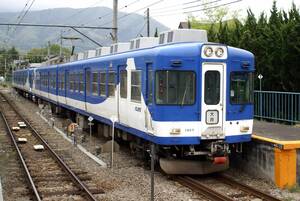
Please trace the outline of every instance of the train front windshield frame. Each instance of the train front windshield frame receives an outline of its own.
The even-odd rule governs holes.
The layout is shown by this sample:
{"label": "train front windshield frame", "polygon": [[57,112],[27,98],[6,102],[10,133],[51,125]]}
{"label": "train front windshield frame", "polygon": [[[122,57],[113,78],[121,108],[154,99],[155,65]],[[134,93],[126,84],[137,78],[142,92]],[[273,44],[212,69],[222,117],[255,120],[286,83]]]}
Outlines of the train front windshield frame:
{"label": "train front windshield frame", "polygon": [[253,98],[254,94],[253,90],[254,86],[253,85],[253,72],[232,72],[230,78],[230,100],[231,104],[253,104]]}

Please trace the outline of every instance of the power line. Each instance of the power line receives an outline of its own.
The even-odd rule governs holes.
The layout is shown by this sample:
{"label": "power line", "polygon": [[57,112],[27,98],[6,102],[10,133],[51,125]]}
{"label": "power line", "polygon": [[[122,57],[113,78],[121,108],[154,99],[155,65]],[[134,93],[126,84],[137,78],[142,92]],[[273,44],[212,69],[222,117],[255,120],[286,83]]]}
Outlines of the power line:
{"label": "power line", "polygon": [[222,1],[223,0],[217,0],[213,1],[204,3],[198,5],[190,6],[184,8],[182,9],[187,9],[194,8],[199,6],[203,6],[211,4]]}
{"label": "power line", "polygon": [[226,3],[215,6],[213,6],[208,8],[200,9],[191,11],[183,12],[186,13],[190,13],[197,12],[205,10],[207,10],[220,7],[223,6],[229,5],[243,1],[241,0],[235,0],[237,1],[233,1]]}
{"label": "power line", "polygon": [[[141,0],[137,0],[133,1],[133,2],[126,5],[120,8],[119,10],[121,10],[125,8],[127,8],[132,5],[140,1]],[[112,12],[110,12],[108,13],[103,15],[97,18],[99,19],[104,18],[104,17],[112,15]]]}
{"label": "power line", "polygon": [[195,0],[193,1],[192,1],[184,3],[182,4],[185,5],[190,4],[202,1],[204,0]]}
{"label": "power line", "polygon": [[26,10],[24,14],[19,21],[18,24],[22,23],[21,22],[27,14],[30,9],[35,1],[36,0],[32,0],[31,4],[30,5],[27,10]]}
{"label": "power line", "polygon": [[[180,9],[188,9],[192,8],[197,7],[208,5],[222,1],[224,0],[215,0],[213,1],[204,3],[192,6],[190,6],[182,8]],[[179,10],[179,8],[175,9],[171,9],[167,8],[166,10],[155,11],[151,13],[157,14],[156,13],[166,12],[170,12],[177,11]],[[184,4],[181,5],[184,6]]]}
{"label": "power line", "polygon": [[148,22],[145,22],[140,30],[137,34],[136,37],[137,37],[141,34],[145,27],[147,23]]}
{"label": "power line", "polygon": [[221,4],[214,6],[209,7],[196,10],[191,11],[179,12],[171,13],[167,14],[155,15],[151,17],[153,17],[168,16],[182,14],[184,14],[196,12],[203,11],[211,9],[220,7],[232,4],[237,3],[243,0],[237,0],[235,1],[230,2],[222,4]]}
{"label": "power line", "polygon": [[83,26],[71,25],[55,24],[39,24],[23,23],[0,23],[0,25],[8,26],[6,25],[15,26],[25,26],[42,27],[50,27],[67,28],[75,28],[92,29],[115,29],[111,27],[95,26]]}
{"label": "power line", "polygon": [[17,21],[19,19],[26,8],[28,4],[31,0],[28,0],[23,8],[20,12],[17,18]]}
{"label": "power line", "polygon": [[[158,1],[157,1],[148,5],[143,7],[131,12],[124,15],[118,18],[119,22],[122,18],[123,19],[135,13],[150,7],[160,3],[164,1],[165,0],[160,0]],[[103,24],[99,25],[102,26],[112,23],[111,22],[111,21],[107,22]]]}
{"label": "power line", "polygon": [[92,7],[98,4],[104,0],[100,0],[95,3],[85,8],[81,9],[78,11],[74,13],[68,17],[67,17],[64,19],[65,21],[81,13],[85,11],[91,7]]}

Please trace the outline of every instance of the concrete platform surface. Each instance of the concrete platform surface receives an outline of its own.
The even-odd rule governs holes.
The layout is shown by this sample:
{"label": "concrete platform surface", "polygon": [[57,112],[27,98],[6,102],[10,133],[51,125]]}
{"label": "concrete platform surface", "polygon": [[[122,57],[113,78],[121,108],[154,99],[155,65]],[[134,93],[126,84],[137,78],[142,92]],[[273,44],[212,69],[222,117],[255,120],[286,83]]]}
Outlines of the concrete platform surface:
{"label": "concrete platform surface", "polygon": [[288,125],[272,123],[267,122],[263,121],[259,121],[255,120],[254,123],[253,134],[259,136],[272,139],[274,140],[285,141],[300,141],[300,128],[298,127]]}

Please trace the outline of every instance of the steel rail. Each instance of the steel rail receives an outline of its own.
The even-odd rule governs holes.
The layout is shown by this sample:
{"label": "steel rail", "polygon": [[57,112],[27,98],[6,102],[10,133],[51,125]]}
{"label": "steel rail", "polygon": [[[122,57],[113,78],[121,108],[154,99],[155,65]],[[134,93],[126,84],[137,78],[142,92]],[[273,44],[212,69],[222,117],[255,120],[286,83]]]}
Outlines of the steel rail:
{"label": "steel rail", "polygon": [[29,171],[22,154],[18,146],[15,138],[11,130],[7,120],[3,113],[0,111],[2,117],[5,123],[6,127],[6,129],[13,143],[16,150],[17,150],[18,156],[21,162],[23,168],[26,174],[27,179],[30,184],[30,186],[37,201],[41,201],[41,198],[35,185]]}
{"label": "steel rail", "polygon": [[200,181],[187,176],[179,176],[174,178],[180,183],[198,193],[211,200],[216,201],[233,201],[235,200],[231,198],[216,191],[202,184]]}
{"label": "steel rail", "polygon": [[54,159],[58,162],[65,172],[67,172],[73,181],[77,186],[80,189],[86,194],[88,199],[92,201],[97,201],[97,200],[86,186],[76,175],[64,162],[54,151],[48,144],[41,136],[31,125],[17,110],[13,105],[12,103],[8,101],[6,97],[2,94],[2,95],[6,101],[21,119],[25,122],[28,127],[33,133],[43,144],[50,153]]}
{"label": "steel rail", "polygon": [[220,181],[229,185],[234,186],[238,188],[243,191],[260,198],[264,200],[271,201],[280,201],[280,199],[274,197],[259,190],[247,185],[236,181],[229,177],[228,176],[219,174],[215,178]]}

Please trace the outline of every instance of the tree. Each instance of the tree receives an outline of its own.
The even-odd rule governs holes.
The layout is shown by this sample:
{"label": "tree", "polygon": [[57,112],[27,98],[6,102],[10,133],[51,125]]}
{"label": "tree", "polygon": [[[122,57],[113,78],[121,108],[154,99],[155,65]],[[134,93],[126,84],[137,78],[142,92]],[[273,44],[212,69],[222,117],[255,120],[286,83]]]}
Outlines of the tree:
{"label": "tree", "polygon": [[[47,60],[48,48],[34,48],[27,52],[27,58],[29,59],[30,63],[40,63]],[[56,44],[52,44],[50,47],[50,55],[53,56],[58,56],[60,52],[60,46]],[[62,48],[62,54],[65,56],[70,56],[71,52],[70,50],[66,48]]]}
{"label": "tree", "polygon": [[[248,50],[255,55],[255,61],[256,73],[264,75],[263,89],[267,90],[300,91],[300,67],[299,63],[300,47],[300,12],[294,3],[292,5],[288,12],[278,10],[276,3],[274,0],[271,10],[269,19],[264,12],[257,19],[251,10],[247,10],[247,16],[243,22],[235,17],[238,15],[234,15],[234,19],[224,20],[221,16],[225,17],[224,12],[220,11],[216,16],[209,12],[207,13],[206,24],[203,19],[198,20],[194,17],[190,17],[192,28],[206,29],[208,33],[208,38],[210,42],[218,42]],[[258,86],[258,81],[256,78],[256,89]]]}
{"label": "tree", "polygon": [[154,37],[158,37],[158,28],[156,27],[154,35]]}

